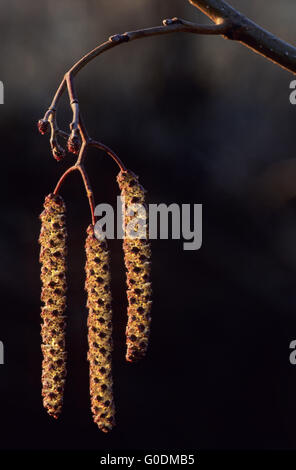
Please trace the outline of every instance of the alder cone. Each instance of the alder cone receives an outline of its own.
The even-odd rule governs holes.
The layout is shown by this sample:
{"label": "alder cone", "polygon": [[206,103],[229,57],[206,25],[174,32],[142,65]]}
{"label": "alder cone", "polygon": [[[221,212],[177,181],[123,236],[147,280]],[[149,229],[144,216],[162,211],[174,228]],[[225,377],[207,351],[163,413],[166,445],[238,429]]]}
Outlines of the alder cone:
{"label": "alder cone", "polygon": [[[128,319],[126,334],[127,348],[126,357],[127,361],[134,362],[145,356],[147,350],[150,331],[152,299],[151,276],[151,249],[148,234],[148,218],[145,212],[142,211],[139,204],[146,209],[145,202],[145,189],[139,184],[138,177],[132,172],[128,170],[119,172],[117,179],[121,192],[123,216],[124,240],[123,245],[125,264],[127,271],[127,275]],[[130,208],[138,218],[140,223],[138,227],[133,224],[133,215],[129,212]]]}
{"label": "alder cone", "polygon": [[45,198],[44,209],[40,216],[42,225],[39,240],[41,246],[40,255],[42,288],[41,299],[44,304],[42,308],[41,317],[43,321],[41,328],[43,361],[42,366],[42,393],[44,406],[50,415],[57,418],[62,411],[63,395],[66,373],[65,327],[66,326],[64,313],[66,306],[66,259],[67,249],[66,245],[67,235],[65,220],[66,207],[61,196],[50,194]]}
{"label": "alder cone", "polygon": [[87,293],[87,306],[89,310],[88,319],[88,342],[89,346],[88,357],[90,372],[90,385],[91,407],[94,421],[103,432],[107,432],[111,430],[115,424],[115,411],[113,395],[112,360],[112,316],[110,282],[109,253],[106,240],[99,240],[95,237],[93,224],[87,228],[86,249],[86,279],[85,286]]}

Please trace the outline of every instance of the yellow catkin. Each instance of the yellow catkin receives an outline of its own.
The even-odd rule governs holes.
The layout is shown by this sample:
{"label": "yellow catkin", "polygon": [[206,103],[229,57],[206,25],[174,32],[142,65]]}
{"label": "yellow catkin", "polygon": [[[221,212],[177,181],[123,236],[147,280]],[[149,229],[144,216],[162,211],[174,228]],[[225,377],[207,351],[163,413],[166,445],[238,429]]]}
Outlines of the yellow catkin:
{"label": "yellow catkin", "polygon": [[[127,276],[128,318],[128,322],[126,331],[127,345],[126,359],[131,362],[135,362],[145,356],[147,350],[150,330],[152,298],[152,293],[150,277],[151,265],[151,251],[148,234],[148,218],[137,205],[139,204],[146,209],[145,202],[145,190],[139,183],[138,178],[135,174],[129,171],[121,171],[117,177],[118,184],[121,190],[121,196],[123,204],[123,216],[124,238],[123,246]],[[136,232],[137,228],[133,223],[133,215],[130,214],[129,208],[133,210],[135,216],[139,218],[140,223],[138,227],[139,238],[132,232]],[[129,228],[132,223],[132,229]]]}
{"label": "yellow catkin", "polygon": [[88,298],[87,302],[87,306],[89,310],[88,319],[88,342],[89,346],[88,357],[90,372],[90,383],[91,407],[94,421],[102,431],[106,432],[110,431],[115,424],[115,411],[113,395],[112,362],[112,316],[110,282],[109,255],[106,240],[99,240],[95,237],[93,224],[87,228],[86,251],[86,281],[85,286]]}
{"label": "yellow catkin", "polygon": [[50,193],[45,199],[44,206],[44,211],[39,215],[42,223],[39,241],[41,247],[40,252],[41,274],[42,288],[41,299],[44,304],[41,315],[43,322],[41,328],[43,361],[42,364],[42,389],[43,403],[49,414],[56,418],[59,416],[62,408],[64,387],[66,372],[65,329],[65,318],[64,313],[66,306],[66,258],[67,248],[66,246],[67,234],[65,223],[65,215],[66,209],[62,197]]}

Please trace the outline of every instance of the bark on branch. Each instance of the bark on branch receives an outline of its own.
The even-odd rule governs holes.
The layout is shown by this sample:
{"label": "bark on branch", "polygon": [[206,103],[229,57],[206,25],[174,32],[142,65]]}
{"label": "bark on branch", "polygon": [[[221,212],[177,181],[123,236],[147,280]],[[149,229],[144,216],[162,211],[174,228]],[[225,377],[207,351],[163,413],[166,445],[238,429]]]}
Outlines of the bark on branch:
{"label": "bark on branch", "polygon": [[199,9],[210,18],[218,25],[227,23],[229,26],[229,30],[224,36],[229,39],[236,40],[254,51],[286,69],[296,74],[296,48],[275,36],[258,25],[236,10],[223,0],[188,0],[191,4]]}

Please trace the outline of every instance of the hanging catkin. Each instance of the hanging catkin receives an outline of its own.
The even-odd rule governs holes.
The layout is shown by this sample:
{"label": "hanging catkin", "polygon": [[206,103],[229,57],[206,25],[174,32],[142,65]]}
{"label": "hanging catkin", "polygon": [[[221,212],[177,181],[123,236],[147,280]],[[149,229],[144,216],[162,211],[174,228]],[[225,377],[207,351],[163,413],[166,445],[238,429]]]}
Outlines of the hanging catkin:
{"label": "hanging catkin", "polygon": [[[152,294],[150,278],[151,264],[151,253],[150,244],[148,238],[148,219],[145,211],[141,210],[141,205],[146,211],[145,200],[145,190],[139,183],[138,178],[135,174],[129,171],[122,171],[118,174],[117,179],[121,192],[123,215],[124,238],[123,247],[127,274],[128,322],[126,331],[127,345],[126,360],[133,362],[139,360],[146,354],[149,336],[151,319],[150,315],[152,302]],[[138,239],[136,234],[137,228],[133,222],[135,216],[139,218],[138,233]],[[134,212],[134,216],[129,212],[130,208]]]}
{"label": "hanging catkin", "polygon": [[62,409],[64,385],[65,381],[66,371],[65,330],[65,320],[64,313],[66,306],[66,255],[67,249],[66,245],[67,235],[65,223],[65,213],[66,209],[62,198],[58,195],[50,194],[45,198],[44,209],[40,216],[42,224],[39,240],[41,247],[40,254],[42,290],[41,299],[44,304],[41,315],[43,322],[41,328],[43,361],[42,364],[42,389],[43,403],[49,414],[56,418],[58,417]]}
{"label": "hanging catkin", "polygon": [[106,240],[99,240],[95,237],[93,224],[87,228],[86,251],[86,281],[85,285],[88,297],[87,304],[89,310],[88,321],[88,342],[89,346],[88,357],[90,372],[90,392],[93,417],[94,421],[102,431],[107,432],[111,430],[115,423],[115,412],[113,396],[112,361],[112,317],[110,283],[109,256]]}

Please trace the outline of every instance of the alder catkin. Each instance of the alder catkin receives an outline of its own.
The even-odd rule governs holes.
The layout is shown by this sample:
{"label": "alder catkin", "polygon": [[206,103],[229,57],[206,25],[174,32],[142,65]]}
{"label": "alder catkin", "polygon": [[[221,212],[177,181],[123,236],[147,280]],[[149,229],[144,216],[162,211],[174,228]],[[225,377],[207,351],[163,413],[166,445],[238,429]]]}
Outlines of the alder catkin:
{"label": "alder catkin", "polygon": [[106,240],[99,240],[95,237],[93,224],[87,228],[86,251],[86,281],[85,286],[87,293],[87,306],[89,310],[88,319],[88,342],[89,346],[88,357],[90,372],[90,383],[91,407],[94,421],[102,431],[106,432],[110,431],[115,424],[115,411],[113,395],[112,362],[112,318],[109,263],[109,254]]}
{"label": "alder catkin", "polygon": [[66,306],[66,258],[67,248],[66,246],[67,234],[65,222],[65,216],[66,208],[63,200],[59,195],[50,194],[45,198],[44,209],[40,216],[42,224],[39,240],[41,246],[40,255],[42,288],[41,299],[44,304],[41,315],[43,322],[41,328],[43,361],[42,364],[42,389],[43,403],[49,414],[56,418],[58,417],[62,409],[63,395],[66,373],[65,328],[65,318],[64,313]]}
{"label": "alder catkin", "polygon": [[[148,233],[148,223],[147,210],[145,204],[145,189],[139,184],[138,177],[134,173],[129,171],[122,171],[118,174],[117,179],[121,192],[123,216],[124,239],[123,246],[127,275],[128,319],[126,334],[127,346],[126,359],[131,362],[135,362],[145,356],[147,350],[150,330],[152,298],[152,293],[150,277],[151,267],[151,251]],[[139,222],[138,228],[133,224],[134,217],[137,217]],[[130,209],[134,212],[134,216],[130,214]],[[138,237],[134,235],[138,229]],[[145,209],[144,212],[141,207]]]}

